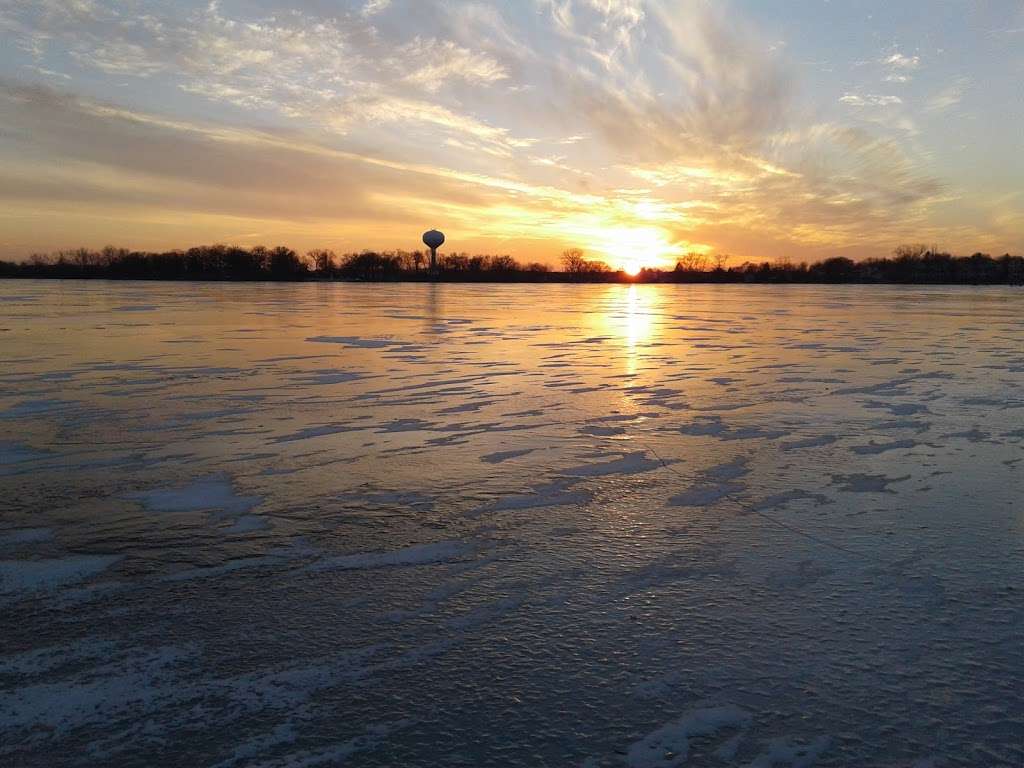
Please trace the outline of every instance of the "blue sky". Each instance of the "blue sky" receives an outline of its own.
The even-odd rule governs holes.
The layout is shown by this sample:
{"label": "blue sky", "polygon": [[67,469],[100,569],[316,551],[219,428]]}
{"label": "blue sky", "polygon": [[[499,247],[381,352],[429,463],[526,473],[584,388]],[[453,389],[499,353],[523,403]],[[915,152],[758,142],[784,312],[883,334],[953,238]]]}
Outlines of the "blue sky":
{"label": "blue sky", "polygon": [[166,248],[215,241],[352,249],[414,247],[423,228],[444,227],[452,248],[552,261],[563,247],[579,246],[614,263],[668,264],[686,251],[727,252],[737,259],[883,255],[900,242],[921,241],[956,251],[1024,252],[1024,94],[1024,4],[1018,0],[791,1],[611,0],[518,0],[514,2],[403,0],[175,3],[144,0],[0,0],[0,194],[0,249],[8,256],[79,245]]}

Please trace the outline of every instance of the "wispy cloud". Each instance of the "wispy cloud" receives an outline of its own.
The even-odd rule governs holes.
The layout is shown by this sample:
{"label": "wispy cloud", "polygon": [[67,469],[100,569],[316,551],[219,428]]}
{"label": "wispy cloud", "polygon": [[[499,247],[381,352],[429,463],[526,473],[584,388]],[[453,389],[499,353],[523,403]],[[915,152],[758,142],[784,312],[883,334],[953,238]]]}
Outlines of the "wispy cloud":
{"label": "wispy cloud", "polygon": [[854,107],[877,106],[889,106],[902,104],[903,100],[899,96],[867,93],[867,94],[848,92],[839,99],[840,102]]}
{"label": "wispy cloud", "polygon": [[389,8],[391,4],[391,0],[369,0],[362,6],[361,15],[365,17],[369,17],[379,13]]}
{"label": "wispy cloud", "polygon": [[393,66],[397,69],[412,62],[412,71],[404,77],[407,82],[423,87],[428,93],[435,93],[453,79],[475,84],[488,84],[507,79],[508,74],[504,67],[492,57],[458,45],[451,41],[427,40],[417,36],[414,40],[400,48]]}
{"label": "wispy cloud", "polygon": [[936,93],[927,101],[927,108],[929,111],[938,112],[947,110],[961,103],[971,84],[970,78],[959,78]]}

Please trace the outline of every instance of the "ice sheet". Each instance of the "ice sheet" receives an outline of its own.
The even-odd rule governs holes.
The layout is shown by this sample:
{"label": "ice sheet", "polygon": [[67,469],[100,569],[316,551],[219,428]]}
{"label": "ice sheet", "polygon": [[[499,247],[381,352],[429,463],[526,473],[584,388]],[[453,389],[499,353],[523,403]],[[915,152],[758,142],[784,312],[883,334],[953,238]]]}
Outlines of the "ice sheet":
{"label": "ice sheet", "polygon": [[1024,484],[1024,295],[1017,289],[803,286],[266,285],[0,281],[4,361],[0,372],[0,765],[90,768],[97,765],[467,767],[480,768],[687,766],[718,768],[1021,766],[1024,716],[1024,525],[1019,493]]}

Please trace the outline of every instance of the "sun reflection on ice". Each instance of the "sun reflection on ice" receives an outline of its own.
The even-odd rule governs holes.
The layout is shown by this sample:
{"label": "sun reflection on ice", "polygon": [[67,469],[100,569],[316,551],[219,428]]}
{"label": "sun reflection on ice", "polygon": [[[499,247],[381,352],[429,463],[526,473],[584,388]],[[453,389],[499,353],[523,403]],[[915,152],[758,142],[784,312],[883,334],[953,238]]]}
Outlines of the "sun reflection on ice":
{"label": "sun reflection on ice", "polygon": [[644,287],[634,284],[624,288],[616,288],[603,321],[609,332],[622,342],[626,375],[634,376],[637,372],[642,351],[654,337],[656,328],[655,319],[655,310],[651,298],[651,292]]}

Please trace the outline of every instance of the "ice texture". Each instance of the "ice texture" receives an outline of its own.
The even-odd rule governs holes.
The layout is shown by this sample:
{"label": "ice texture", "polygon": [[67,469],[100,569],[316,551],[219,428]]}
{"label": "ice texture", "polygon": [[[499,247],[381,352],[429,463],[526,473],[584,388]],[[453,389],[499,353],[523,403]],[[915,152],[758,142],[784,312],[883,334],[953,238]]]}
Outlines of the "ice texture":
{"label": "ice texture", "polygon": [[121,555],[80,555],[60,558],[32,560],[0,560],[0,596],[23,596],[29,593],[52,590],[62,586],[82,581],[102,572],[121,559]]}
{"label": "ice texture", "polygon": [[309,567],[310,571],[369,569],[423,565],[443,562],[461,557],[472,551],[472,547],[462,542],[444,541],[427,544],[416,545],[393,551],[361,553],[326,558]]}
{"label": "ice texture", "polygon": [[662,726],[632,745],[627,752],[627,762],[630,768],[676,768],[686,763],[689,753],[691,738],[715,733],[724,728],[738,728],[750,724],[751,714],[733,706],[698,709]]}
{"label": "ice texture", "polygon": [[263,500],[255,495],[249,497],[238,495],[229,481],[219,477],[200,479],[178,487],[156,489],[134,493],[130,497],[139,501],[149,510],[156,512],[189,512],[205,510],[233,513],[244,513],[256,506]]}
{"label": "ice texture", "polygon": [[218,768],[356,766],[810,768],[1017,768],[1024,763],[1024,349],[1024,294],[1017,288],[828,286],[271,285],[0,281],[0,765],[66,768],[129,765]]}

